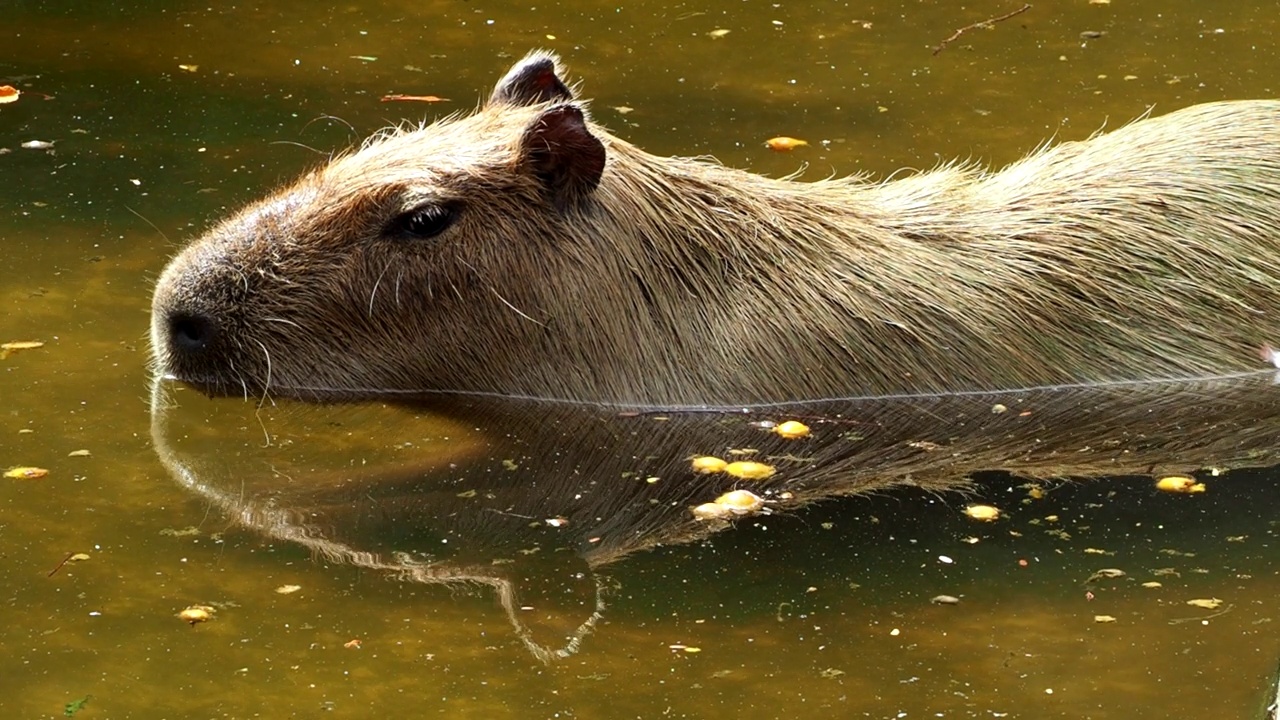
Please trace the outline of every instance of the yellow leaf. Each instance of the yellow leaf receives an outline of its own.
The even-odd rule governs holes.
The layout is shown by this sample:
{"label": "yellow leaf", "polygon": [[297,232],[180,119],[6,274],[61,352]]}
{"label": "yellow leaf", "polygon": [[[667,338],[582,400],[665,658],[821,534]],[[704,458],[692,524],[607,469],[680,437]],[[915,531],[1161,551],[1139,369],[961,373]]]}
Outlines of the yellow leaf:
{"label": "yellow leaf", "polygon": [[771,138],[764,143],[767,148],[776,152],[788,152],[797,148],[808,145],[807,141],[795,138],[784,136],[780,136]]}

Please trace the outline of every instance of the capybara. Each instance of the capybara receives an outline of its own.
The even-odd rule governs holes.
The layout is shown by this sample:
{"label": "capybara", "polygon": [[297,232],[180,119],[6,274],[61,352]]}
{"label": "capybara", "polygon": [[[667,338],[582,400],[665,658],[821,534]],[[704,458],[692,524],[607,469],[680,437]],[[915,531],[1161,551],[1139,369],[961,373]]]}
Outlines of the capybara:
{"label": "capybara", "polygon": [[651,156],[602,129],[562,78],[558,57],[536,51],[514,65],[477,112],[416,128],[390,130],[221,223],[174,258],[158,282],[153,303],[152,337],[158,371],[214,394],[269,393],[318,400],[353,399],[445,391],[649,406],[727,406],[829,397],[877,396],[1230,374],[1258,368],[1257,347],[1280,338],[1280,102],[1267,100],[1205,103],[1090,138],[1048,146],[998,172],[959,163],[877,184],[859,176],[808,182],[763,177],[702,159]]}

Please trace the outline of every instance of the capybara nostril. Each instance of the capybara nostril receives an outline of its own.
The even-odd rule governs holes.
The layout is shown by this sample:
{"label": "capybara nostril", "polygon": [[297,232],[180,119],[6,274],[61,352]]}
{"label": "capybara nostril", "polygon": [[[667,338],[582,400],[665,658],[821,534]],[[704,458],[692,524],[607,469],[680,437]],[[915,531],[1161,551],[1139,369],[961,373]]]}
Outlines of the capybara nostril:
{"label": "capybara nostril", "polygon": [[199,353],[209,346],[217,332],[217,324],[207,315],[183,312],[177,312],[170,316],[168,323],[170,342],[170,346],[174,352],[187,353]]}

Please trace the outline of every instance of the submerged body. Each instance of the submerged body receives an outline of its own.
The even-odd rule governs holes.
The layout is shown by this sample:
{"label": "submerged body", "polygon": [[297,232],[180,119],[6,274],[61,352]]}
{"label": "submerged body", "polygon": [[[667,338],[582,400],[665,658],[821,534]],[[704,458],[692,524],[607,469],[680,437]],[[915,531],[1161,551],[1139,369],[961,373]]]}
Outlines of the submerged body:
{"label": "submerged body", "polygon": [[650,156],[592,124],[559,76],[554,56],[536,53],[516,64],[477,113],[379,137],[217,226],[178,256],[161,277],[154,297],[152,337],[159,370],[215,393],[268,392],[321,400],[442,391],[493,393],[630,405],[734,405],[832,397],[905,394],[1215,375],[1259,368],[1257,347],[1280,334],[1280,101],[1243,101],[1196,106],[1082,141],[1047,147],[997,173],[955,165],[880,184],[850,178],[808,183],[766,178],[703,160]]}

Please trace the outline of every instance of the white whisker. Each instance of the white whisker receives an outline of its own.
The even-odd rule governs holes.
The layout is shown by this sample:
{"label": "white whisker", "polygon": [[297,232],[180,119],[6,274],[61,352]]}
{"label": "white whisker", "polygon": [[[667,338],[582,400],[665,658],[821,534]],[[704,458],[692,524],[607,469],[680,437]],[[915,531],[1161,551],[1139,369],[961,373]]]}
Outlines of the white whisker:
{"label": "white whisker", "polygon": [[386,273],[390,268],[390,263],[388,263],[378,277],[372,290],[370,295],[370,299],[368,309],[368,317],[372,318],[373,314],[373,307],[377,292],[381,282]]}
{"label": "white whisker", "polygon": [[519,315],[524,318],[540,326],[545,327],[545,324],[528,315],[515,306],[504,298],[496,289],[491,287],[491,290],[500,301]]}
{"label": "white whisker", "polygon": [[302,329],[302,326],[298,323],[284,318],[268,317],[263,319],[266,322],[271,322],[290,325]]}
{"label": "white whisker", "polygon": [[263,343],[255,339],[254,342],[261,348],[265,358],[267,368],[261,396],[254,413],[264,434],[264,447],[271,447],[272,443],[270,434],[261,415],[261,411],[269,398],[269,392],[271,381],[272,368],[270,355],[268,350]]}

